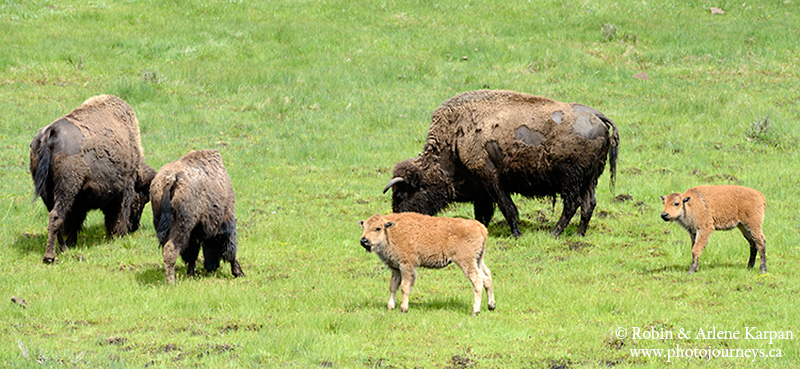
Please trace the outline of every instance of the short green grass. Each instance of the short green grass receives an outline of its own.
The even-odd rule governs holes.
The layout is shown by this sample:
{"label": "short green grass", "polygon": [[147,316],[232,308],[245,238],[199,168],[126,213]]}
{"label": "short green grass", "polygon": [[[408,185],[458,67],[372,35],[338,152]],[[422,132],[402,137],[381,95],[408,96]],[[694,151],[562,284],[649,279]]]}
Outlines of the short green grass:
{"label": "short green grass", "polygon": [[[796,1],[745,2],[669,1],[564,2],[420,1],[22,1],[0,2],[0,267],[0,359],[5,367],[97,367],[570,368],[661,368],[667,359],[635,357],[629,349],[780,349],[781,358],[672,358],[677,367],[728,368],[732,367],[789,368],[800,366],[799,340],[698,339],[698,329],[745,332],[746,327],[799,334],[800,222],[796,209],[800,196],[798,54]],[[431,112],[443,101],[460,92],[481,88],[511,89],[594,106],[616,121],[621,137],[618,182],[612,192],[606,171],[597,189],[598,205],[586,238],[575,236],[577,218],[560,239],[548,235],[561,210],[546,200],[515,198],[521,213],[523,236],[514,240],[498,211],[491,225],[486,261],[494,275],[498,308],[470,317],[470,286],[459,269],[420,270],[407,315],[385,310],[390,272],[358,245],[358,220],[391,210],[389,195],[380,194],[395,162],[415,156],[422,148]],[[77,244],[50,266],[41,263],[46,237],[46,211],[40,201],[33,202],[27,148],[34,132],[95,94],[116,94],[130,103],[139,117],[147,162],[156,169],[192,149],[213,148],[221,151],[237,194],[241,263],[247,277],[233,279],[226,264],[216,273],[187,278],[181,261],[176,286],[164,286],[163,266],[148,207],[140,231],[120,239],[105,239],[100,213],[91,213]],[[696,275],[686,275],[690,260],[689,237],[679,226],[660,221],[660,196],[696,185],[729,183],[755,187],[769,199],[765,226],[769,274],[745,270],[748,248],[738,231],[714,233]],[[675,332],[675,340],[617,338],[618,328]],[[471,206],[455,204],[442,215],[471,217]],[[12,296],[26,299],[26,309],[9,301]],[[710,6],[722,7],[726,15],[710,15]],[[681,330],[694,332],[687,338],[676,337]],[[649,79],[632,78],[643,71]]]}

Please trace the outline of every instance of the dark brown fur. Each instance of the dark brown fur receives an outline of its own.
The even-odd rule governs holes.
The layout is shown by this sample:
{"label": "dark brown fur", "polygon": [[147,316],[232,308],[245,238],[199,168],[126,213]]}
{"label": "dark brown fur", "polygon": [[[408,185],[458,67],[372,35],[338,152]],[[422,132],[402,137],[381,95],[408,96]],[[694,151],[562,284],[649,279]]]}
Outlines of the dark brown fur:
{"label": "dark brown fur", "polygon": [[232,274],[237,277],[244,275],[236,258],[237,250],[237,220],[235,216],[235,196],[229,176],[224,167],[221,156],[217,150],[191,151],[176,161],[164,165],[153,179],[151,187],[153,218],[159,241],[162,247],[167,283],[175,283],[175,263],[179,254],[187,265],[187,275],[194,274],[196,260],[202,243],[204,259],[204,268],[208,271],[214,271],[219,267],[220,259],[226,260],[231,264]]}
{"label": "dark brown fur", "polygon": [[710,234],[715,230],[729,230],[737,227],[750,244],[750,257],[748,263],[748,268],[753,268],[757,252],[760,254],[762,274],[767,272],[765,249],[766,241],[762,231],[762,223],[765,215],[766,201],[764,195],[758,191],[747,187],[728,185],[706,186],[692,187],[682,194],[674,193],[660,197],[665,204],[660,217],[665,221],[675,221],[685,228],[689,232],[692,242],[692,262],[688,273],[694,273],[698,267],[698,260],[708,242]]}
{"label": "dark brown fur", "polygon": [[480,313],[481,287],[486,289],[489,310],[495,309],[491,274],[484,261],[487,232],[486,228],[477,221],[458,218],[441,218],[408,212],[382,216],[378,214],[358,223],[365,229],[359,242],[367,251],[376,253],[392,272],[390,284],[390,298],[387,305],[389,309],[394,309],[396,292],[399,286],[402,292],[401,311],[405,313],[408,309],[408,298],[416,277],[415,268],[422,267],[438,269],[447,266],[452,262],[459,266],[473,285],[473,315]]}
{"label": "dark brown fur", "polygon": [[431,215],[435,214],[452,202],[473,202],[476,219],[488,226],[497,203],[515,237],[519,235],[518,211],[510,196],[513,192],[526,196],[562,196],[563,212],[551,234],[560,235],[580,206],[582,210],[578,234],[584,235],[596,203],[594,192],[598,178],[603,172],[607,156],[610,160],[612,185],[615,177],[619,135],[613,122],[598,111],[576,103],[568,104],[541,97],[509,91],[493,90],[480,90],[463,93],[444,102],[434,113],[423,152],[420,156],[398,163],[394,168],[394,176],[385,189],[393,188],[392,207],[395,212],[413,211]]}
{"label": "dark brown fur", "polygon": [[89,210],[100,209],[104,212],[106,232],[111,236],[120,236],[138,229],[143,208],[149,200],[149,185],[156,171],[145,163],[140,140],[138,121],[131,107],[117,96],[101,95],[89,99],[73,111],[39,130],[30,144],[30,171],[34,181],[36,197],[41,197],[49,213],[47,250],[42,261],[49,263],[55,259],[55,242],[59,242],[59,251],[76,242],[78,233]]}

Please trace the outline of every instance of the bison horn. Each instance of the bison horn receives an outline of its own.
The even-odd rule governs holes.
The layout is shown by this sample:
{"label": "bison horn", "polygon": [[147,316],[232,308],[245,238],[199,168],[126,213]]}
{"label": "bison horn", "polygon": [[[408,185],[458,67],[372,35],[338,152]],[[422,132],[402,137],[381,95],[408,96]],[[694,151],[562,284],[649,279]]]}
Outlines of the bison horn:
{"label": "bison horn", "polygon": [[383,191],[383,193],[385,193],[392,187],[396,184],[402,182],[403,182],[406,180],[402,177],[396,177],[392,179],[391,179],[386,186]]}

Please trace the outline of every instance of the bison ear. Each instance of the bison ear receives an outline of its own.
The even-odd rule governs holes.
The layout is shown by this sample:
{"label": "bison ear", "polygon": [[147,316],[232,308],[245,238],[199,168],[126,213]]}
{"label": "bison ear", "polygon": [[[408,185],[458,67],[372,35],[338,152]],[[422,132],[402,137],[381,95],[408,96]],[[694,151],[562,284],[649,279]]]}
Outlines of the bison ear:
{"label": "bison ear", "polygon": [[395,223],[393,222],[388,222],[386,223],[385,223],[384,227],[387,229],[395,225]]}
{"label": "bison ear", "polygon": [[688,202],[691,198],[692,197],[687,197],[683,199],[682,202],[684,203]]}
{"label": "bison ear", "polygon": [[666,197],[662,195],[661,197],[660,195],[660,197],[663,203],[664,200],[665,202]]}

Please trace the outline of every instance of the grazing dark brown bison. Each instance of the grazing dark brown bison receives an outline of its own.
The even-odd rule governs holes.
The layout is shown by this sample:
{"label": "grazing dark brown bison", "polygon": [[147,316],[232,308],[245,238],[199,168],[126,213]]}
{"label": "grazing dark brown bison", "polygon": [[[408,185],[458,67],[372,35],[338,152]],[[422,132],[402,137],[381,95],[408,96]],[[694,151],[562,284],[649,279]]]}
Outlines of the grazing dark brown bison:
{"label": "grazing dark brown bison", "polygon": [[564,103],[541,97],[503,90],[479,90],[460,94],[444,102],[433,113],[426,143],[420,156],[397,163],[393,170],[393,177],[383,191],[393,188],[392,207],[395,212],[418,212],[431,215],[435,214],[452,202],[473,202],[476,219],[487,226],[493,215],[496,202],[515,236],[519,236],[518,211],[510,196],[514,192],[528,197],[562,195],[564,211],[551,233],[559,236],[580,206],[582,210],[578,234],[584,235],[596,204],[594,191],[608,157],[610,164],[612,185],[615,177],[619,138],[615,124],[597,110],[575,103]]}
{"label": "grazing dark brown bison", "polygon": [[120,236],[138,229],[143,208],[149,200],[149,188],[156,171],[144,162],[137,117],[130,106],[118,97],[109,95],[103,95],[90,98],[73,111],[39,130],[30,144],[30,170],[35,187],[36,196],[41,197],[49,213],[47,248],[43,260],[46,264],[55,260],[55,244],[57,239],[60,252],[76,242],[78,233],[89,210],[101,209],[105,216],[106,233],[111,236]]}
{"label": "grazing dark brown bison", "polygon": [[176,161],[164,165],[155,176],[151,186],[153,218],[159,242],[162,247],[167,283],[175,283],[175,263],[179,254],[187,265],[187,274],[193,276],[201,242],[204,256],[204,268],[208,271],[214,272],[219,266],[221,258],[231,263],[232,275],[238,277],[244,275],[236,258],[237,250],[237,221],[234,210],[235,196],[229,176],[224,167],[221,156],[217,150],[202,150],[190,152]]}

